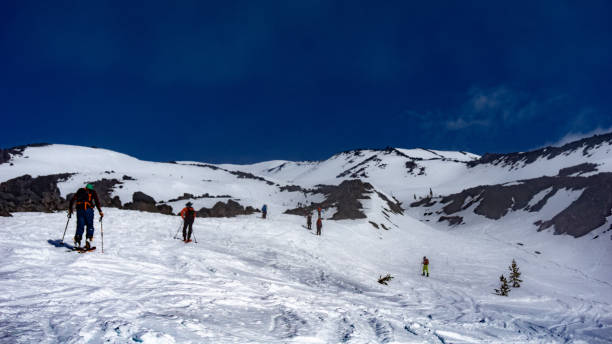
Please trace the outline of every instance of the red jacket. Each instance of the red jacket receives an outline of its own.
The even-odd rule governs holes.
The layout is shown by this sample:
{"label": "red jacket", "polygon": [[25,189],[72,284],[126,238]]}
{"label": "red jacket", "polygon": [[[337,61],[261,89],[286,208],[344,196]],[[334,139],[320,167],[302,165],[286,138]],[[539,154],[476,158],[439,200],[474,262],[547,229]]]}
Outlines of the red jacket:
{"label": "red jacket", "polygon": [[188,220],[195,219],[196,215],[194,208],[190,207],[184,207],[180,213],[180,216],[184,219],[188,218]]}

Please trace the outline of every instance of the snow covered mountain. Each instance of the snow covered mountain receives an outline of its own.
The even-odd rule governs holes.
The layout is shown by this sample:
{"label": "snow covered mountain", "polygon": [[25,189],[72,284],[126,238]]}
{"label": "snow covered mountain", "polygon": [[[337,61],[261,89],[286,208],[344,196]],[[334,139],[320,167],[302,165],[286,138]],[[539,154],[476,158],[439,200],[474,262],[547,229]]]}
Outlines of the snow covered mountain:
{"label": "snow covered mountain", "polygon": [[[157,343],[241,342],[246,343],[612,343],[612,256],[611,215],[612,133],[567,144],[524,153],[474,155],[470,153],[411,149],[356,150],[339,153],[326,160],[304,162],[272,161],[249,165],[213,164],[185,161],[165,163],[149,162],[104,149],[62,145],[32,145],[0,150],[0,216],[0,290],[0,343],[121,343],[132,342]],[[83,255],[68,253],[59,241],[66,222],[66,199],[87,181],[94,184],[105,208],[104,254],[90,253]],[[196,246],[172,240],[181,222],[171,215],[191,200],[200,215],[195,224]],[[522,269],[524,284],[507,298],[491,294],[513,258]],[[323,207],[323,237],[317,237],[304,228],[304,214]],[[431,278],[420,277],[420,260],[425,254],[431,259]],[[390,272],[394,278],[388,287],[375,283],[379,276]],[[257,213],[262,204],[268,204],[270,218],[262,221]]]}

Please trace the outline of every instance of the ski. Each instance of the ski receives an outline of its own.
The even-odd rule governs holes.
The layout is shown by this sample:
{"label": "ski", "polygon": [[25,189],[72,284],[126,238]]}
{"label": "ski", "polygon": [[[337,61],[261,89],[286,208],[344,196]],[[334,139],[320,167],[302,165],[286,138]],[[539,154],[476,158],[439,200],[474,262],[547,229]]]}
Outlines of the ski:
{"label": "ski", "polygon": [[96,250],[96,248],[95,246],[90,248],[89,249],[76,247],[73,248],[72,251],[75,251],[79,253],[85,253]]}

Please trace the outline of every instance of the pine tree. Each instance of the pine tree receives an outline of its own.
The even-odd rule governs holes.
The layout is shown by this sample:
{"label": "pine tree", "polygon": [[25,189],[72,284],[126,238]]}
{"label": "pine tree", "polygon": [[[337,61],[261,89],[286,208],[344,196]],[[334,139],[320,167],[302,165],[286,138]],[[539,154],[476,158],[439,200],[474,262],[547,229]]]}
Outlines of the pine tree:
{"label": "pine tree", "polygon": [[503,296],[508,296],[510,289],[507,280],[503,274],[500,276],[500,280],[501,284],[499,289],[495,289],[495,293],[498,295]]}
{"label": "pine tree", "polygon": [[520,283],[523,282],[520,278],[521,274],[515,260],[513,259],[511,266],[509,268],[510,272],[509,277],[510,282],[512,282],[512,287],[516,288],[520,287]]}
{"label": "pine tree", "polygon": [[433,193],[431,188],[430,187],[429,194],[429,198],[432,198],[433,197]]}

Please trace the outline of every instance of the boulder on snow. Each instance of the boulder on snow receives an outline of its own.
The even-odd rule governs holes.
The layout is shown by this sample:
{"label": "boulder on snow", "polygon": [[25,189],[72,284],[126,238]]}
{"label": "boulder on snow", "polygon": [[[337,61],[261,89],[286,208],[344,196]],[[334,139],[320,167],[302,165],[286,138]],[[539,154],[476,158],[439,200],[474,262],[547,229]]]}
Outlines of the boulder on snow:
{"label": "boulder on snow", "polygon": [[255,213],[255,209],[250,206],[248,206],[245,208],[237,202],[233,200],[228,200],[227,203],[218,202],[211,208],[201,208],[197,213],[197,217],[234,217],[240,215],[247,215]]}
{"label": "boulder on snow", "polygon": [[0,213],[5,215],[11,212],[33,211],[34,212],[48,212],[67,209],[68,204],[66,200],[61,197],[57,184],[59,181],[63,181],[69,178],[73,174],[69,173],[41,176],[34,178],[29,175],[25,175],[0,183]]}
{"label": "boulder on snow", "polygon": [[153,197],[147,195],[142,192],[138,191],[133,193],[132,198],[132,202],[126,203],[124,206],[125,209],[144,211],[149,212],[158,213],[161,211],[156,207],[156,203]]}
{"label": "boulder on snow", "polygon": [[441,216],[438,220],[438,222],[448,221],[449,225],[449,226],[453,226],[461,224],[463,221],[463,217],[459,216]]}

